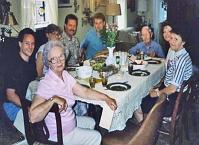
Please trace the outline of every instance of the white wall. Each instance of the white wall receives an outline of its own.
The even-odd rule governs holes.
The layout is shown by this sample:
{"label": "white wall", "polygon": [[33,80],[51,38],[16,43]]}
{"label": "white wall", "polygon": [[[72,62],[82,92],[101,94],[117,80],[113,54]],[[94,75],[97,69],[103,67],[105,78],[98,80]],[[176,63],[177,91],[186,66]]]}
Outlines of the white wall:
{"label": "white wall", "polygon": [[[89,27],[90,28],[91,26],[89,24],[85,25],[82,26],[82,17],[84,16],[82,12],[83,12],[83,0],[77,0],[78,5],[80,5],[79,9],[76,14],[74,11],[74,6],[71,8],[59,8],[58,11],[58,25],[63,29],[65,17],[66,15],[71,13],[76,15],[78,18],[78,25],[77,32],[76,36],[79,38],[80,42],[83,38]],[[104,12],[105,10],[105,8],[103,7],[99,7],[97,10],[97,12]],[[95,13],[90,14],[92,15]],[[73,4],[73,0],[72,0],[72,2]]]}
{"label": "white wall", "polygon": [[[62,8],[58,8],[58,25],[63,29],[65,17],[66,15],[71,13],[75,14],[78,18],[78,27],[76,36],[78,37],[80,41],[82,40],[85,34],[90,26],[89,24],[85,25],[82,26],[83,8],[83,1],[81,0],[77,0],[78,5],[80,5],[79,9],[76,14],[74,11],[74,6],[73,6],[70,8],[65,8],[67,7]],[[21,15],[21,8],[20,10],[21,5],[20,0],[7,0],[11,2],[11,7],[10,7],[12,12],[14,12],[14,14],[18,22],[18,25],[14,26],[16,29],[20,31],[21,29],[21,18],[20,13]],[[105,11],[105,7],[99,7],[97,10],[97,12],[103,12]],[[17,36],[17,33],[13,31],[12,36]],[[72,0],[71,2],[73,5],[74,1]],[[91,14],[92,15],[95,13]]]}

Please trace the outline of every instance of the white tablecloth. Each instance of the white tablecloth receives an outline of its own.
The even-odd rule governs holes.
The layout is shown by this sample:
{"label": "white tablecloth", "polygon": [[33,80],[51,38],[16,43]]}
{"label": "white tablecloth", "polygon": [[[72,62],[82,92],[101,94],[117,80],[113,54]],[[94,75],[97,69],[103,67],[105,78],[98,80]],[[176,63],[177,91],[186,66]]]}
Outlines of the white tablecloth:
{"label": "white tablecloth", "polygon": [[[79,100],[90,103],[99,105],[103,108],[102,115],[100,121],[100,126],[109,130],[110,131],[118,130],[122,130],[125,128],[127,120],[132,117],[133,113],[140,105],[143,97],[144,97],[150,92],[148,91],[154,87],[160,80],[164,75],[165,73],[165,69],[164,62],[160,63],[162,64],[148,64],[146,68],[145,69],[152,73],[148,76],[141,77],[128,75],[128,72],[124,72],[124,75],[118,74],[112,76],[108,78],[108,83],[117,82],[124,82],[128,81],[128,84],[130,84],[132,88],[126,91],[114,91],[108,90],[102,86],[101,82],[96,84],[94,89],[104,93],[115,99],[117,103],[118,107],[116,111],[115,112],[110,109],[106,103],[102,101],[88,100],[83,99],[77,96],[77,100]],[[26,97],[32,100],[32,97],[34,97],[38,82],[39,81],[32,81],[29,85]],[[78,80],[82,83],[89,83],[85,80]]]}

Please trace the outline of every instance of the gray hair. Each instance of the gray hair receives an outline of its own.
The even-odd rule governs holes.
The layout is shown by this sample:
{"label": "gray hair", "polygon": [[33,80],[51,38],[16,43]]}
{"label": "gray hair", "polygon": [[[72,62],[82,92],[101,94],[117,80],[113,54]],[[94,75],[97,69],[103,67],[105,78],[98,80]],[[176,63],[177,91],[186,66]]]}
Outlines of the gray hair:
{"label": "gray hair", "polygon": [[43,62],[45,67],[49,68],[49,55],[51,51],[54,47],[58,47],[62,49],[63,53],[64,51],[64,47],[61,41],[49,41],[45,44],[43,52]]}

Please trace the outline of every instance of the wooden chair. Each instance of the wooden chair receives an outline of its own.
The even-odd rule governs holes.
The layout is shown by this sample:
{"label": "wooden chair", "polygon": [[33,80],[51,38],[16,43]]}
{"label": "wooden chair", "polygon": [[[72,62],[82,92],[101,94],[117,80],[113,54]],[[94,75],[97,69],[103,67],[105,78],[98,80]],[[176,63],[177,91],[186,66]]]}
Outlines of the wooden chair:
{"label": "wooden chair", "polygon": [[[179,93],[178,94],[176,99],[174,108],[172,114],[170,123],[168,120],[165,124],[169,123],[167,129],[163,128],[162,127],[159,131],[159,133],[169,136],[169,145],[175,145],[176,142],[179,138],[179,144],[182,145],[182,142],[184,133],[187,133],[188,129],[188,118],[186,110],[187,108],[187,99],[189,96],[191,90],[190,83],[191,79],[184,81],[182,85]],[[184,92],[185,87],[187,87],[187,90]],[[188,139],[188,134],[186,134],[186,135]],[[164,126],[164,122],[163,125],[161,126]]]}
{"label": "wooden chair", "polygon": [[46,125],[45,124],[44,120],[40,122],[35,123],[31,123],[29,120],[29,115],[28,111],[30,106],[31,106],[31,101],[30,101],[26,99],[21,100],[22,104],[22,108],[23,112],[24,120],[25,131],[26,139],[29,145],[33,145],[36,142],[48,145],[63,145],[62,128],[61,121],[61,117],[59,112],[59,108],[57,104],[54,104],[50,111],[50,112],[54,112],[55,114],[57,126],[57,142],[50,141],[48,140],[49,136],[49,133]]}
{"label": "wooden chair", "polygon": [[166,100],[166,96],[164,93],[163,95],[159,97],[156,103],[151,110],[144,121],[143,122],[141,126],[135,125],[131,124],[133,123],[127,124],[127,126],[124,130],[120,131],[115,131],[107,134],[103,136],[102,140],[102,144],[105,145],[154,145],[156,142],[158,136],[158,132],[157,131],[161,123],[164,111]]}
{"label": "wooden chair", "polygon": [[[184,107],[183,116],[183,120],[182,120],[184,128],[185,135],[187,140],[190,140],[190,137],[189,132],[191,131],[189,131],[191,126],[189,125],[191,124],[193,125],[193,129],[196,133],[197,131],[198,126],[197,122],[197,118],[196,115],[197,117],[196,109],[197,111],[196,104],[198,104],[199,102],[199,79],[198,74],[194,74],[196,75],[193,75],[190,79],[189,83],[191,90],[186,96],[186,100],[183,109]],[[190,122],[191,121],[193,122]]]}

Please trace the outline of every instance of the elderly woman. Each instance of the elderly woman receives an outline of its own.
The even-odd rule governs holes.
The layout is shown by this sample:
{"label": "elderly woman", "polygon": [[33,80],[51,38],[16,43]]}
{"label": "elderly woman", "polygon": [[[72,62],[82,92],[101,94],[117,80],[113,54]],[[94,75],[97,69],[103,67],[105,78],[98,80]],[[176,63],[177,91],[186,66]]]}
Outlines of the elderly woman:
{"label": "elderly woman", "polygon": [[94,130],[95,122],[92,118],[83,116],[76,116],[72,108],[75,103],[75,99],[74,94],[83,98],[97,100],[105,101],[109,107],[113,110],[117,109],[116,101],[104,94],[82,86],[66,71],[64,70],[65,66],[65,56],[63,46],[61,42],[57,41],[50,41],[45,45],[44,59],[49,65],[49,70],[46,74],[44,78],[40,81],[36,95],[32,103],[30,110],[30,116],[31,122],[36,122],[40,121],[45,118],[46,124],[49,130],[50,135],[49,140],[56,141],[56,127],[55,116],[49,112],[50,108],[52,107],[54,103],[58,104],[60,108],[61,117],[62,121],[63,135],[64,144],[77,145],[100,145],[101,141],[101,137],[100,133]]}

